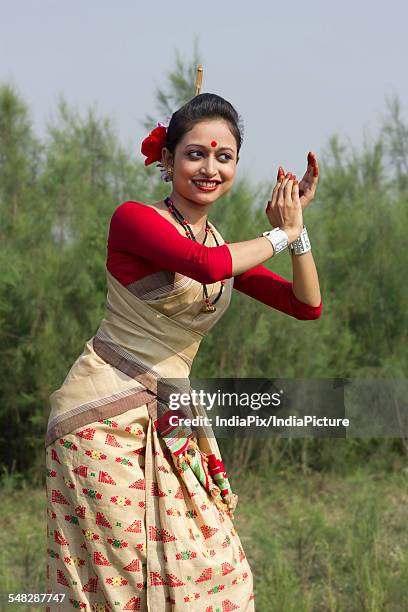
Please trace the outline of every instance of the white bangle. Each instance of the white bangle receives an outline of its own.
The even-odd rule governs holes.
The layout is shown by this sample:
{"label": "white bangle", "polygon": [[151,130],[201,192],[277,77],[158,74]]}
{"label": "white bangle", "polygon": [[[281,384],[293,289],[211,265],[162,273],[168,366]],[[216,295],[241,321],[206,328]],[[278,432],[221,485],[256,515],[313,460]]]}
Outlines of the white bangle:
{"label": "white bangle", "polygon": [[289,240],[288,236],[285,231],[278,227],[274,228],[274,229],[263,232],[262,236],[266,237],[269,240],[273,247],[274,255],[275,255],[287,248],[289,244]]}
{"label": "white bangle", "polygon": [[310,251],[311,251],[311,246],[307,231],[306,226],[304,226],[301,233],[297,239],[293,241],[290,245],[290,253],[294,255],[302,255]]}

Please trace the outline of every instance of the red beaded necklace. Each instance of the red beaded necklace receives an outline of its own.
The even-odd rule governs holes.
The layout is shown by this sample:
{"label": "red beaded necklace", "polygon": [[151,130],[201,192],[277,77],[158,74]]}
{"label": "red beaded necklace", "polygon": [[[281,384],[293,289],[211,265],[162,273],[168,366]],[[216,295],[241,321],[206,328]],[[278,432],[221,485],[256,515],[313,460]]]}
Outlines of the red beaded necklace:
{"label": "red beaded necklace", "polygon": [[[183,228],[185,231],[187,238],[196,242],[197,241],[191,228],[180,212],[175,206],[170,197],[166,197],[164,201],[169,211]],[[206,285],[202,284],[204,294],[202,312],[212,312],[216,311],[215,303],[219,300],[222,294],[225,282],[225,280],[221,280],[221,286],[218,294],[212,302],[210,301]],[[206,219],[205,232],[205,236],[202,244],[205,244],[208,232],[212,234],[217,246],[219,246],[216,236],[214,232],[209,225]]]}

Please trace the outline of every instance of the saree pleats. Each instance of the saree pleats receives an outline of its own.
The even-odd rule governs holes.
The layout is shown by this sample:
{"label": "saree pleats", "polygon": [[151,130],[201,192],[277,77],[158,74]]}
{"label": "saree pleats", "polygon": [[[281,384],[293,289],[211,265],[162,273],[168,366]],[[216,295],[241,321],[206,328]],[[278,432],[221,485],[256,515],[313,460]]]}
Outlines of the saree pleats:
{"label": "saree pleats", "polygon": [[47,481],[47,533],[48,537],[47,592],[65,594],[65,601],[57,609],[77,609],[105,612],[113,610],[171,611],[194,610],[253,610],[252,589],[252,575],[238,535],[229,516],[218,508],[190,469],[178,471],[164,442],[153,429],[146,404],[113,418],[91,423],[57,440],[46,449]]}
{"label": "saree pleats", "polygon": [[[174,388],[171,378],[187,384],[192,362],[204,334],[224,312],[230,301],[231,282],[227,283],[215,318],[201,312],[200,284],[192,280],[170,284],[167,276],[155,278],[151,288],[147,278],[139,295],[150,295],[151,300],[143,300],[107,272],[108,291],[106,314],[94,337],[89,340],[59,389],[51,395],[51,409],[45,442],[47,479],[47,593],[64,594],[64,602],[49,604],[48,610],[80,610],[96,612],[124,612],[130,610],[157,612],[225,612],[254,610],[253,580],[250,567],[233,522],[237,496],[232,492],[216,440],[211,431],[194,431],[187,427],[169,427],[168,391]],[[203,407],[192,407],[187,416],[203,415]],[[167,282],[165,290],[156,285],[160,282]]]}

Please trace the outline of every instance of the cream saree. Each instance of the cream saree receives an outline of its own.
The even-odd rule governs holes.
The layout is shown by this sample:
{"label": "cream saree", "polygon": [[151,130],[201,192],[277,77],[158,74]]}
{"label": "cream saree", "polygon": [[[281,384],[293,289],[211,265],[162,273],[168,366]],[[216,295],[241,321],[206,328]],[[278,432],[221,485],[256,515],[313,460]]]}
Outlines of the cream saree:
{"label": "cream saree", "polygon": [[[107,271],[108,290],[105,317],[96,333],[73,365],[62,386],[50,396],[51,409],[46,436],[47,502],[47,591],[64,595],[64,601],[47,609],[80,609],[100,612],[135,610],[158,612],[176,611],[225,612],[236,610],[252,612],[254,608],[252,573],[232,520],[237,498],[231,490],[216,440],[209,428],[190,429],[182,425],[170,425],[169,394],[176,390],[188,391],[191,365],[204,335],[222,316],[230,302],[233,279],[228,279],[215,313],[202,313],[202,284],[176,273],[164,271],[153,274],[125,287]],[[176,412],[186,416],[205,415],[203,407],[191,405]],[[220,284],[216,283],[209,288],[210,297],[217,294]],[[212,225],[220,245],[224,241]]]}

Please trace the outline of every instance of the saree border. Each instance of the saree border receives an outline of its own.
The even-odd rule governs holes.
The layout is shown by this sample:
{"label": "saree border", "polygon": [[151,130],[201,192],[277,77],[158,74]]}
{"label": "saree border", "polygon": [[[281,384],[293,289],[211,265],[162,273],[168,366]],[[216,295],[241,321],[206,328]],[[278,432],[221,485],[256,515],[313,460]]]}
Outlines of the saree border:
{"label": "saree border", "polygon": [[114,394],[110,396],[87,402],[78,406],[51,420],[47,429],[45,444],[45,449],[60,437],[68,434],[78,428],[89,424],[93,422],[106,419],[110,417],[118,415],[131,409],[137,408],[145,404],[148,406],[151,402],[156,402],[156,397],[152,392],[145,388],[138,387],[136,391],[135,388],[122,391]]}

